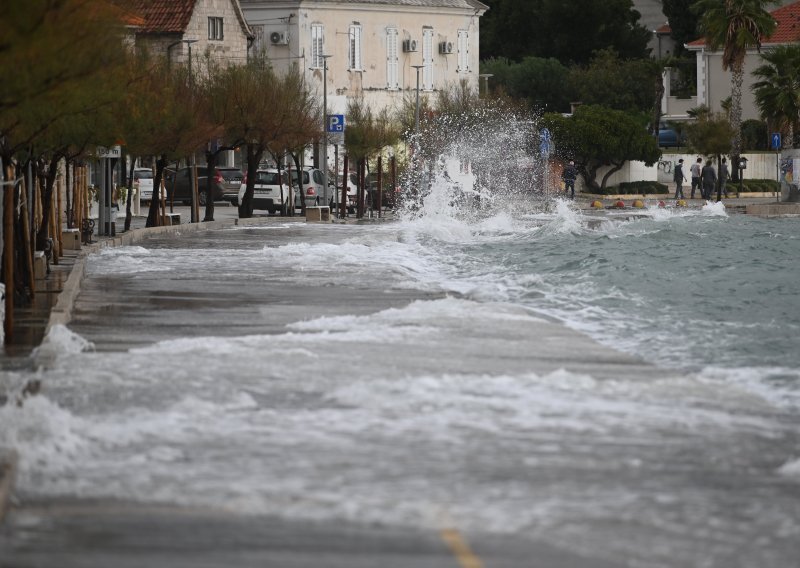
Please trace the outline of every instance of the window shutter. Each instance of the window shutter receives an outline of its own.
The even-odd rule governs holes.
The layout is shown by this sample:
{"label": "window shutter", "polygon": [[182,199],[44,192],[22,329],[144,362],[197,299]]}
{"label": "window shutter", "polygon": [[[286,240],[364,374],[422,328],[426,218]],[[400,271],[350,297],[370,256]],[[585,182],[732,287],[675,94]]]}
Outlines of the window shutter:
{"label": "window shutter", "polygon": [[429,91],[433,89],[433,29],[429,28],[424,28],[423,33],[423,90]]}
{"label": "window shutter", "polygon": [[458,63],[457,72],[462,73],[467,73],[470,71],[469,62],[469,36],[467,30],[458,30]]}
{"label": "window shutter", "polygon": [[387,54],[387,89],[391,90],[395,90],[399,88],[398,36],[398,30],[395,28],[389,28],[387,31],[387,40],[386,44]]}

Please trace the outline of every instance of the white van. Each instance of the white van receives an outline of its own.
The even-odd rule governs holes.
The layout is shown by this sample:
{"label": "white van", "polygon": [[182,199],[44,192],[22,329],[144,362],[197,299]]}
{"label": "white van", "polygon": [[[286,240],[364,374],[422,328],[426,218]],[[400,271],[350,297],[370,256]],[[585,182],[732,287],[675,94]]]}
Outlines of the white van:
{"label": "white van", "polygon": [[154,176],[152,170],[148,168],[135,168],[133,174],[133,184],[137,191],[140,202],[147,202],[151,201],[153,194],[153,190]]}

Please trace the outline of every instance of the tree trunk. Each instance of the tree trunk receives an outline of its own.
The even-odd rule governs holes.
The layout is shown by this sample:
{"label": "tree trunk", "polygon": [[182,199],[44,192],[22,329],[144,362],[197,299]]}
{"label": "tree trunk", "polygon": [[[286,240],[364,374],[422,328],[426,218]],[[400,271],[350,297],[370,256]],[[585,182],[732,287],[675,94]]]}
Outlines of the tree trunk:
{"label": "tree trunk", "polygon": [[15,169],[11,166],[4,166],[8,162],[3,161],[3,170],[0,180],[7,180],[13,183],[2,186],[3,209],[3,247],[2,256],[3,260],[2,273],[5,290],[4,306],[5,310],[4,329],[4,340],[6,344],[10,343],[14,335],[14,304],[13,300],[15,293],[15,276],[14,265],[15,249],[14,245],[15,241],[14,194],[16,189],[15,178]]}
{"label": "tree trunk", "polygon": [[218,152],[206,152],[206,158],[207,162],[206,171],[206,182],[205,193],[206,197],[205,210],[203,221],[214,221],[214,197],[213,184],[215,184],[216,168],[218,161]]}
{"label": "tree trunk", "polygon": [[622,168],[624,162],[617,164],[612,164],[613,167],[604,175],[599,189],[604,190],[606,187],[607,181],[611,176]]}
{"label": "tree trunk", "polygon": [[253,215],[253,199],[254,187],[257,175],[258,166],[263,156],[264,150],[259,146],[252,144],[246,145],[247,167],[247,171],[246,176],[247,182],[245,191],[242,199],[238,206],[239,218],[251,218]]}
{"label": "tree trunk", "polygon": [[739,182],[740,172],[738,166],[740,159],[742,148],[742,137],[741,133],[742,113],[741,103],[742,99],[743,69],[743,62],[738,62],[731,68],[731,98],[730,121],[731,126],[734,132],[734,136],[732,141],[731,160],[733,173],[732,178],[733,182]]}
{"label": "tree trunk", "polygon": [[48,166],[48,170],[44,176],[45,182],[44,190],[41,197],[42,207],[42,222],[37,232],[36,239],[36,250],[46,250],[47,242],[50,237],[48,218],[49,220],[52,205],[53,189],[57,173],[57,166],[61,156],[54,154]]}
{"label": "tree trunk", "polygon": [[591,167],[585,166],[577,166],[578,173],[583,176],[586,186],[595,191],[601,190],[601,185],[598,184],[596,180],[596,176],[599,169],[599,165]]}
{"label": "tree trunk", "polygon": [[[301,215],[305,218],[306,210],[305,197],[302,190],[302,168],[300,162],[299,154],[295,153],[290,153],[296,169],[298,173],[298,189],[301,207]],[[292,215],[294,215],[294,205],[292,205]]]}
{"label": "tree trunk", "polygon": [[[132,203],[132,197],[134,185],[134,180],[135,160],[133,156],[131,158],[131,164],[128,177],[128,189],[126,201],[126,213],[124,225],[124,231],[130,231],[132,220],[132,213],[131,209]],[[154,189],[151,200],[154,199],[157,194]],[[140,199],[139,194],[136,199]]]}
{"label": "tree trunk", "polygon": [[652,118],[652,129],[657,140],[658,139],[662,105],[662,100],[665,92],[664,81],[664,75],[663,72],[655,79],[655,85],[654,100]]}
{"label": "tree trunk", "polygon": [[148,216],[146,222],[146,228],[160,226],[160,219],[159,210],[161,199],[161,193],[160,189],[167,163],[166,155],[161,155],[156,162],[156,172],[153,184],[153,194],[148,211]]}

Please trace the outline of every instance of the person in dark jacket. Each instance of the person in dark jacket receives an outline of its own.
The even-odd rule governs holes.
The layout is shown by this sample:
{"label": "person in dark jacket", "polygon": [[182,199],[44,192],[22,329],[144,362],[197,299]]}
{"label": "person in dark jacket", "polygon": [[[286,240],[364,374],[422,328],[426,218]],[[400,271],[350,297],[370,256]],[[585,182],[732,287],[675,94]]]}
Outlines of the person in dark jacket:
{"label": "person in dark jacket", "polygon": [[719,174],[720,189],[720,193],[724,195],[725,199],[729,197],[726,186],[728,179],[729,181],[730,176],[726,158],[722,158]]}
{"label": "person in dark jacket", "polygon": [[574,161],[570,160],[569,164],[565,167],[562,173],[562,179],[564,182],[564,188],[565,194],[571,193],[569,198],[574,199],[575,185],[575,181],[577,177],[577,170],[574,164]]}
{"label": "person in dark jacket", "polygon": [[702,197],[707,200],[711,200],[716,183],[717,177],[715,169],[713,167],[711,160],[707,160],[701,172],[702,186]]}
{"label": "person in dark jacket", "polygon": [[674,172],[673,179],[676,184],[676,188],[675,195],[674,199],[685,199],[682,189],[682,185],[684,181],[686,181],[683,170],[683,159],[679,159],[675,167]]}

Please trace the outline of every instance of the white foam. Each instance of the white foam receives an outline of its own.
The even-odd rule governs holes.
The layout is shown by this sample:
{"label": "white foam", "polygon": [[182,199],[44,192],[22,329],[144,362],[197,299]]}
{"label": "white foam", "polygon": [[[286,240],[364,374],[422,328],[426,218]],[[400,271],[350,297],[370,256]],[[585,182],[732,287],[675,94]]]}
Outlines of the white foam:
{"label": "white foam", "polygon": [[702,208],[702,213],[706,215],[711,216],[728,217],[728,215],[724,203],[721,201],[718,202],[706,201]]}
{"label": "white foam", "polygon": [[138,255],[146,255],[150,254],[150,250],[140,246],[121,246],[119,247],[108,247],[104,248],[97,254],[101,257],[109,257]]}
{"label": "white foam", "polygon": [[800,479],[800,459],[791,459],[778,468],[777,473],[783,476]]}
{"label": "white foam", "polygon": [[65,326],[61,324],[57,324],[52,326],[40,345],[33,352],[33,358],[57,356],[61,354],[73,354],[93,350],[94,344],[75,333]]}

